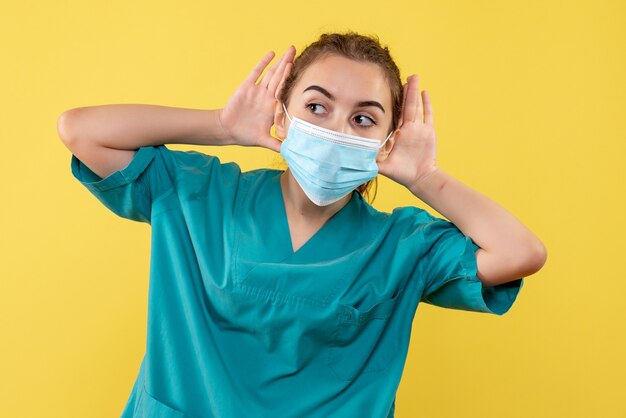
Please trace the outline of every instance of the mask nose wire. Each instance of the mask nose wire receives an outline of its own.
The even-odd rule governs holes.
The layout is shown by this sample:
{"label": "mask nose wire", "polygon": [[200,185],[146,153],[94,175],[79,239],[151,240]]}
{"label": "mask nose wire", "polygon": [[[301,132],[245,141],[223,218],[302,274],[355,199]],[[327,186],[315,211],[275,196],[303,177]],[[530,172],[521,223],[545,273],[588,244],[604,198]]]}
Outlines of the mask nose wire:
{"label": "mask nose wire", "polygon": [[[384,141],[378,146],[379,149],[382,148],[387,141],[392,135],[395,131],[396,130],[392,130],[388,135]],[[288,112],[284,103],[283,102],[282,106],[286,115],[291,122],[293,122],[293,121]]]}

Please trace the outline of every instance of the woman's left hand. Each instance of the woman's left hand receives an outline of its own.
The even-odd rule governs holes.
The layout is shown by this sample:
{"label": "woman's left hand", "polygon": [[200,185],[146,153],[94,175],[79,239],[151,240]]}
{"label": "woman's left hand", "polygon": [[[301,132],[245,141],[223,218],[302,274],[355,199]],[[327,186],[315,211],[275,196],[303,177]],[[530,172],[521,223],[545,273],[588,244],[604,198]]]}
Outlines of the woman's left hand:
{"label": "woman's left hand", "polygon": [[435,162],[436,156],[436,139],[433,121],[433,115],[430,97],[426,91],[422,91],[423,107],[420,100],[418,75],[409,76],[404,87],[404,99],[401,117],[397,130],[394,134],[395,142],[391,151],[384,160],[378,161],[379,173],[403,185],[411,190],[426,178],[438,169]]}

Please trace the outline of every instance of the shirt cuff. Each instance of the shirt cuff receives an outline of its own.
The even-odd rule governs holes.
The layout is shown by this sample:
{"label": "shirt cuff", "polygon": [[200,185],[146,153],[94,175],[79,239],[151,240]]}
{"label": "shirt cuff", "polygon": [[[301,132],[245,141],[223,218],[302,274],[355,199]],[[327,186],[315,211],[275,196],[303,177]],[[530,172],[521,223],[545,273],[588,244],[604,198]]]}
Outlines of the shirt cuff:
{"label": "shirt cuff", "polygon": [[477,264],[475,252],[479,247],[470,241],[471,250],[464,252],[461,262],[462,268],[462,274],[446,283],[435,292],[422,299],[426,302],[438,306],[454,309],[489,313],[497,315],[503,315],[511,308],[524,284],[524,278],[519,278],[512,281],[493,286],[485,286],[477,275]]}
{"label": "shirt cuff", "polygon": [[100,177],[79,160],[76,156],[72,154],[71,163],[71,168],[73,176],[91,191],[106,191],[133,182],[146,168],[155,155],[155,147],[151,146],[138,148],[130,162],[126,167],[115,172],[104,178]]}

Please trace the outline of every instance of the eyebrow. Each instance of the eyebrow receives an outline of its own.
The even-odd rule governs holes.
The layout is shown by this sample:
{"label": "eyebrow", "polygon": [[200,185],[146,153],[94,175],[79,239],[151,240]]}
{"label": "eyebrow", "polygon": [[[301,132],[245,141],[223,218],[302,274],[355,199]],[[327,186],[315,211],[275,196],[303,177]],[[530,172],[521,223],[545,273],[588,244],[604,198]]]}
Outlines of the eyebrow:
{"label": "eyebrow", "polygon": [[[332,94],[322,87],[317,85],[312,85],[303,90],[303,93],[310,90],[314,90],[319,92],[325,95],[329,99],[334,102],[335,98]],[[357,104],[358,107],[367,107],[371,106],[380,108],[384,114],[386,109],[378,102],[373,100],[369,100],[367,101],[362,101]]]}

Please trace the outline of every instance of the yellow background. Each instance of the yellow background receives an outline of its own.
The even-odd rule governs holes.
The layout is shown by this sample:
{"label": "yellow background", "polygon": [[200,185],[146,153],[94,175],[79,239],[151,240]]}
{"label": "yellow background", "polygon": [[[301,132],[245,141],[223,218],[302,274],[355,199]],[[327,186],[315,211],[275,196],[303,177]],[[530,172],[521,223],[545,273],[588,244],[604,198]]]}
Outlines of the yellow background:
{"label": "yellow background", "polygon": [[[622,1],[415,1],[219,2],[122,1],[92,2],[71,0],[63,2],[3,2],[0,18],[0,119],[2,203],[0,207],[0,404],[5,417],[115,417],[122,413],[145,349],[150,226],[122,219],[108,210],[70,175],[70,153],[57,137],[57,117],[68,108],[111,103],[142,103],[194,108],[219,108],[267,50],[283,51],[291,43],[300,50],[324,31],[347,30],[378,34],[397,60],[404,77],[415,72],[433,100],[439,167],[507,208],[542,239],[548,249],[548,262],[540,272],[528,278],[513,308],[502,317],[420,305],[415,318],[409,355],[397,399],[397,417],[470,418],[626,417],[626,382],[626,276],[624,272],[625,198],[626,7]],[[266,149],[234,147],[194,147],[227,161],[236,160],[244,170],[272,165],[276,154]],[[426,206],[402,187],[382,177],[375,207],[386,211],[405,205]],[[173,149],[193,149],[185,145],[173,145]]]}

